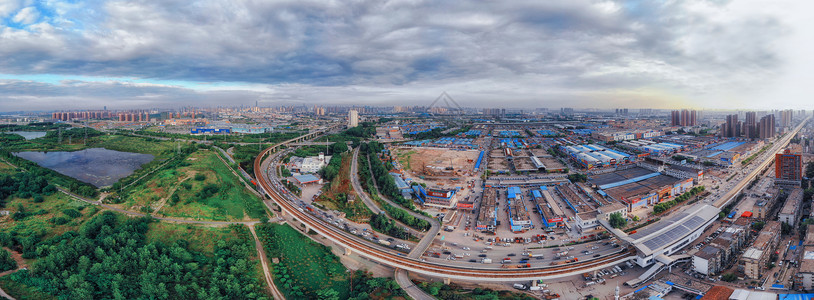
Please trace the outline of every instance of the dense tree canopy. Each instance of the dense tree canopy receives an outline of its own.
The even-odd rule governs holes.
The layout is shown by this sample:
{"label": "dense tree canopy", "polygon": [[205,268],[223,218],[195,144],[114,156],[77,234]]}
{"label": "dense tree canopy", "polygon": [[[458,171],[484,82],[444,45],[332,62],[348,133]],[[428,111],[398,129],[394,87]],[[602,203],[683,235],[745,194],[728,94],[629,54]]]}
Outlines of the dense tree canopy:
{"label": "dense tree canopy", "polygon": [[264,299],[258,280],[252,276],[255,269],[248,257],[254,252],[248,231],[245,227],[233,226],[234,239],[215,241],[213,258],[189,249],[185,240],[180,240],[170,245],[158,243],[146,243],[145,234],[152,219],[146,218],[122,220],[110,211],[97,215],[81,226],[78,232],[70,231],[38,243],[36,249],[37,259],[29,271],[20,271],[12,275],[15,280],[63,299],[90,299],[94,298],[121,299]]}

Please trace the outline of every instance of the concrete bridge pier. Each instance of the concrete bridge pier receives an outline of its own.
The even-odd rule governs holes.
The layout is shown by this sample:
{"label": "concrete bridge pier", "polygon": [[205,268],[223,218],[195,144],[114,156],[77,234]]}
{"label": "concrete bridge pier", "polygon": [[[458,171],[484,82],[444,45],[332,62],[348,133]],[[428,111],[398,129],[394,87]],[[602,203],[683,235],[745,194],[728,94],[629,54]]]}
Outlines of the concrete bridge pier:
{"label": "concrete bridge pier", "polygon": [[444,277],[443,282],[445,285],[449,285],[451,281],[450,278],[445,278]]}
{"label": "concrete bridge pier", "polygon": [[344,255],[348,256],[352,254],[352,251],[350,247],[345,247],[344,250]]}

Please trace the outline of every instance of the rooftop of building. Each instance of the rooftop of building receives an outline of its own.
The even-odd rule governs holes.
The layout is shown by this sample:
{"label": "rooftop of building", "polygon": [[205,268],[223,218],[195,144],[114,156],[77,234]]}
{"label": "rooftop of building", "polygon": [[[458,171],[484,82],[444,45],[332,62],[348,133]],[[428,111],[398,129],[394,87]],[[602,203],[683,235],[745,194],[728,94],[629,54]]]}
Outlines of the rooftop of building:
{"label": "rooftop of building", "polygon": [[722,249],[712,245],[706,245],[693,255],[707,260],[708,260],[715,257],[719,257],[722,250]]}
{"label": "rooftop of building", "polygon": [[804,249],[803,254],[801,258],[799,270],[798,272],[803,273],[814,273],[814,246],[805,246]]}
{"label": "rooftop of building", "polygon": [[814,225],[810,224],[811,225],[807,225],[806,238],[805,236],[804,244],[806,245],[810,245],[814,246]]}
{"label": "rooftop of building", "polygon": [[640,229],[634,234],[628,235],[618,230],[610,230],[616,235],[629,242],[641,252],[645,255],[649,255],[684,238],[718,216],[720,209],[702,202],[700,202],[678,212],[657,222]]}
{"label": "rooftop of building", "polygon": [[795,214],[799,209],[800,203],[803,198],[803,188],[796,187],[791,190],[779,214],[784,214],[791,215]]}
{"label": "rooftop of building", "polygon": [[762,230],[758,234],[753,243],[753,247],[763,250],[766,250],[770,242],[774,239],[780,234],[781,226],[778,221],[767,221]]}
{"label": "rooftop of building", "polygon": [[735,291],[729,287],[721,286],[715,286],[706,292],[706,294],[700,300],[729,300],[730,295]]}
{"label": "rooftop of building", "polygon": [[762,255],[763,255],[763,251],[754,247],[750,247],[743,253],[742,258],[746,259],[755,260],[759,260]]}

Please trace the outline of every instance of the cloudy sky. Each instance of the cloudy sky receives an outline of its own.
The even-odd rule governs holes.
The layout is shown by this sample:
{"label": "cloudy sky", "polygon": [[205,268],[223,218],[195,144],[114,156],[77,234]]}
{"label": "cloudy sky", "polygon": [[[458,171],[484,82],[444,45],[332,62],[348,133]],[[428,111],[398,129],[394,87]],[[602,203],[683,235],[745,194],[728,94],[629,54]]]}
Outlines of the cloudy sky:
{"label": "cloudy sky", "polygon": [[813,108],[814,26],[809,1],[786,0],[626,1],[526,1],[294,0],[290,1],[180,0],[103,1],[97,0],[0,0],[0,111],[93,108],[131,108],[230,105],[297,105],[301,104],[428,105],[444,90],[464,106],[482,107],[669,108]]}

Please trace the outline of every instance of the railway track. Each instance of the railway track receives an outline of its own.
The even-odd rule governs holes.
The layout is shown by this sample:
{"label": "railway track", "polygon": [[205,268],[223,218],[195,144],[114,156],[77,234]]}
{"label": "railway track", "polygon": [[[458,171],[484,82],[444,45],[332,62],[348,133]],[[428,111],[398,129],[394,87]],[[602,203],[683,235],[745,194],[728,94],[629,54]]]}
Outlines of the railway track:
{"label": "railway track", "polygon": [[442,278],[466,280],[515,281],[521,280],[550,279],[574,275],[611,266],[629,260],[635,256],[635,250],[631,248],[620,248],[620,251],[603,257],[562,265],[514,269],[498,268],[486,268],[463,266],[456,266],[424,261],[407,257],[401,254],[367,242],[356,236],[325,223],[320,219],[304,211],[300,211],[296,206],[288,201],[275,190],[266,175],[262,170],[262,162],[275,146],[266,149],[255,159],[254,166],[255,177],[263,192],[282,208],[284,212],[295,217],[309,228],[335,243],[370,260],[392,267],[429,276]]}

